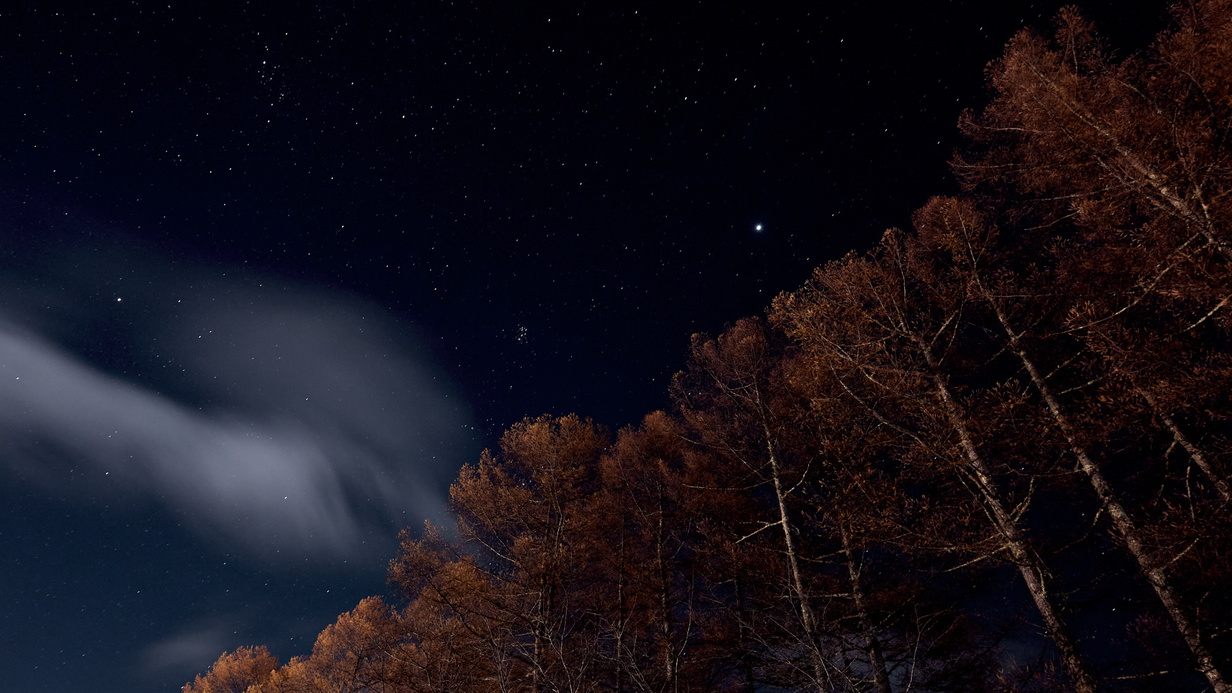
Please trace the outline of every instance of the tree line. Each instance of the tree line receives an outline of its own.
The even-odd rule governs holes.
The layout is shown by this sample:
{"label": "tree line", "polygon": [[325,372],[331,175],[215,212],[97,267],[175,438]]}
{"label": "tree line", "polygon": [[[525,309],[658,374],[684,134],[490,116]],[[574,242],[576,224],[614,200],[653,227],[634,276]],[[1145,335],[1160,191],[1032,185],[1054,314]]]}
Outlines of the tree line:
{"label": "tree line", "polygon": [[805,285],[776,298],[765,317],[740,320],[716,336],[695,335],[671,390],[673,406],[615,434],[579,415],[530,418],[511,427],[450,489],[457,527],[405,531],[388,575],[398,600],[366,599],[321,633],[312,652],[280,666],[263,646],[226,653],[184,693],[511,691],[1217,691],[1232,691],[1232,490],[1229,482],[1232,168],[1232,1],[1188,0],[1172,8],[1172,24],[1143,52],[1118,58],[1074,8],[1061,11],[1051,37],[1023,29],[988,70],[992,103],[960,121],[968,142],[952,162],[963,192],[930,200],[913,215],[911,229],[887,231],[873,250],[819,266]]}

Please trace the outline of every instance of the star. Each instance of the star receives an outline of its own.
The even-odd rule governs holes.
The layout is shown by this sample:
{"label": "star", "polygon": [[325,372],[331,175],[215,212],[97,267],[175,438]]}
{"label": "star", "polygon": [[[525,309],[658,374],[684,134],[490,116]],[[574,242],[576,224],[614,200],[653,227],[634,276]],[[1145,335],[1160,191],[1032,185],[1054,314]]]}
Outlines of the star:
{"label": "star", "polygon": [[763,231],[763,224],[759,223],[756,223],[754,227],[754,231],[759,233]]}

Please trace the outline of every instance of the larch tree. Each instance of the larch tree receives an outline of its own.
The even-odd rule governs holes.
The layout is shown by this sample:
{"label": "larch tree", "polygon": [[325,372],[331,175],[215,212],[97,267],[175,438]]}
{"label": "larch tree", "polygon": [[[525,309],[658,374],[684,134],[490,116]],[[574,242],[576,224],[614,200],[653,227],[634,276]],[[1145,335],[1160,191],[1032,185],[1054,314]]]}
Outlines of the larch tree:
{"label": "larch tree", "polygon": [[599,556],[605,577],[608,627],[617,664],[612,687],[617,691],[697,691],[709,678],[707,670],[695,665],[692,649],[702,637],[698,593],[701,589],[692,566],[697,538],[682,495],[688,492],[681,479],[691,451],[682,439],[680,424],[661,411],[646,416],[639,427],[623,429],[601,463],[602,483],[595,510],[610,549]]}
{"label": "larch tree", "polygon": [[245,693],[249,687],[264,682],[278,666],[277,660],[264,645],[256,647],[240,647],[233,651],[223,653],[214,663],[206,674],[196,676],[194,681],[182,687],[183,693]]}
{"label": "larch tree", "polygon": [[965,116],[962,127],[974,145],[955,161],[955,169],[967,188],[1002,200],[1015,199],[1034,208],[1034,216],[1070,217],[1084,229],[1119,234],[1136,242],[1178,248],[1197,241],[1229,261],[1227,222],[1231,212],[1232,158],[1228,138],[1232,112],[1232,73],[1226,67],[1232,59],[1232,5],[1226,0],[1199,0],[1174,6],[1176,28],[1162,33],[1148,52],[1121,60],[1115,59],[1087,21],[1072,7],[1059,13],[1056,37],[1051,42],[1028,28],[1019,33],[989,70],[994,99],[982,112]]}
{"label": "larch tree", "polygon": [[1073,456],[1117,534],[1148,581],[1194,657],[1198,668],[1217,693],[1230,690],[1191,604],[1186,604],[1169,573],[1170,557],[1157,555],[1140,521],[1134,517],[1107,476],[1104,462],[1092,450],[1093,436],[1082,424],[1081,412],[1071,406],[1052,375],[1071,354],[1052,352],[1049,362],[1037,338],[1041,322],[1031,311],[1018,308],[1026,302],[1019,298],[1043,295],[1041,276],[1024,276],[1006,270],[1011,259],[998,241],[999,234],[972,205],[961,200],[937,198],[917,214],[916,224],[926,245],[941,251],[953,259],[954,283],[965,286],[973,299],[984,303],[995,318],[1008,351],[1016,357],[1059,434]]}
{"label": "larch tree", "polygon": [[787,601],[792,605],[792,624],[782,624],[790,642],[770,650],[802,652],[807,663],[803,668],[812,687],[823,691],[836,675],[842,676],[823,651],[822,628],[814,609],[815,598],[802,554],[802,534],[791,494],[801,482],[804,469],[786,456],[791,445],[786,440],[795,433],[794,410],[780,373],[781,357],[770,340],[762,320],[743,319],[715,338],[695,334],[691,345],[689,367],[673,379],[673,397],[694,441],[715,452],[729,472],[721,483],[730,490],[748,492],[758,487],[766,490],[765,516],[747,519],[746,530],[735,542],[740,544],[764,533],[780,543]]}
{"label": "larch tree", "polygon": [[526,665],[520,658],[525,645],[523,617],[509,614],[510,602],[489,570],[480,569],[475,559],[454,542],[446,540],[439,528],[427,524],[422,535],[417,537],[403,529],[399,553],[390,565],[389,580],[407,603],[401,614],[401,622],[408,645],[402,652],[406,676],[412,691],[514,691],[526,680]]}
{"label": "larch tree", "polygon": [[[798,420],[799,434],[793,438],[797,455],[808,460],[810,474],[802,486],[802,523],[812,538],[818,556],[812,562],[831,575],[836,598],[826,608],[851,633],[843,638],[857,647],[848,654],[856,691],[871,686],[874,691],[978,689],[990,664],[978,654],[981,650],[957,605],[954,592],[934,567],[939,535],[953,536],[952,517],[912,501],[928,482],[899,459],[912,442],[852,401],[841,382],[802,349],[785,359],[783,373],[804,406]],[[791,317],[774,311],[771,322],[787,327]]]}
{"label": "larch tree", "polygon": [[[1174,27],[1160,34],[1149,49],[1124,59],[1113,57],[1091,26],[1072,8],[1062,12],[1052,41],[1026,29],[1018,35],[989,72],[995,96],[988,108],[965,119],[964,128],[974,143],[955,163],[967,190],[1014,235],[1015,245],[1043,230],[1071,245],[1076,268],[1096,268],[1109,285],[1071,274],[1067,289],[1075,296],[1094,294],[1072,310],[1068,329],[1082,337],[1102,374],[1145,407],[1227,506],[1228,475],[1196,440],[1202,421],[1185,422],[1182,412],[1200,410],[1204,375],[1225,383],[1226,367],[1205,370],[1167,368],[1170,361],[1195,363],[1195,350],[1225,345],[1232,253],[1227,233],[1232,215],[1232,130],[1232,4],[1224,0],[1198,0],[1173,7]],[[1178,594],[1174,557],[1187,552],[1162,552],[1152,549],[1149,528],[1127,511],[1090,448],[1091,434],[1075,423],[1076,409],[1049,381],[1039,355],[1024,344],[1041,333],[1013,315],[1013,306],[991,286],[979,290],[995,312],[1010,349],[1017,349],[1024,367],[1116,528],[1182,636],[1199,669],[1216,692],[1229,690],[1226,666],[1213,651],[1199,612]]]}
{"label": "larch tree", "polygon": [[[1232,84],[1232,5],[1223,0],[1179,4],[1173,9],[1175,28],[1162,33],[1148,51],[1118,61],[1089,25],[1072,7],[1059,14],[1056,37],[1051,41],[1027,29],[1018,34],[989,72],[996,98],[982,112],[964,117],[964,129],[973,143],[954,163],[959,176],[985,209],[1011,212],[1013,225],[1048,229],[1074,243],[1075,269],[1095,273],[1110,285],[1078,314],[1069,328],[1099,340],[1107,365],[1152,412],[1225,500],[1230,496],[1226,472],[1217,469],[1178,420],[1177,407],[1144,377],[1142,366],[1167,363],[1148,347],[1193,331],[1225,321],[1232,298],[1232,255],[1227,234],[1232,215],[1232,154],[1229,150]],[[1149,332],[1135,341],[1130,332],[1106,323],[1133,318]],[[1072,291],[1085,282],[1090,289],[1094,276],[1070,283]]]}
{"label": "larch tree", "polygon": [[[964,359],[978,363],[965,289],[946,280],[906,233],[889,231],[871,258],[850,257],[817,270],[811,282],[799,291],[778,297],[773,310],[819,372],[828,372],[846,393],[852,406],[859,407],[907,440],[901,459],[913,463],[944,490],[948,480],[966,489],[979,502],[979,516],[951,515],[957,527],[983,518],[993,534],[974,546],[978,561],[1004,554],[1016,566],[1059,654],[1074,689],[1086,692],[1098,690],[1097,680],[1078,647],[1046,563],[1025,532],[1021,519],[1031,500],[1029,489],[1014,491],[1006,487],[1005,463],[987,457],[989,424],[978,421],[968,395],[954,379],[971,371],[957,363]],[[1014,402],[1014,388],[1006,387],[1006,401]]]}
{"label": "larch tree", "polygon": [[598,486],[600,457],[609,444],[608,435],[589,420],[571,416],[530,418],[510,428],[501,438],[499,454],[484,452],[478,465],[464,467],[450,492],[461,536],[477,550],[475,565],[485,572],[493,585],[490,597],[501,618],[509,621],[519,635],[510,654],[525,667],[534,690],[579,691],[594,690],[600,658],[594,613],[588,600],[593,596],[597,544],[589,508]]}

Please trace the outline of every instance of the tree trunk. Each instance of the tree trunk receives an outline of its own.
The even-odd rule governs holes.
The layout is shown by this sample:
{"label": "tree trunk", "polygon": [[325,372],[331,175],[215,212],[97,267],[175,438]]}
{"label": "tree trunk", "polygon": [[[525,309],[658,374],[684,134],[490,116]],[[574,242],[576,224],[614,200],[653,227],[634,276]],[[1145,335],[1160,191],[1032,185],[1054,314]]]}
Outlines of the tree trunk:
{"label": "tree trunk", "polygon": [[869,661],[869,666],[877,693],[892,693],[892,691],[882,650],[866,606],[862,583],[851,545],[848,527],[845,523],[840,523],[840,531],[843,552],[846,560],[849,578],[859,626],[865,639],[866,650]]}
{"label": "tree trunk", "polygon": [[614,656],[616,665],[615,674],[616,678],[615,689],[617,693],[624,693],[625,664],[624,635],[628,621],[625,588],[625,556],[626,535],[622,528],[620,543],[617,592],[617,604],[618,622],[615,635],[615,649]]}
{"label": "tree trunk", "polygon": [[1217,475],[1202,451],[1190,441],[1179,426],[1158,404],[1154,397],[1146,390],[1135,385],[1134,389],[1148,404],[1154,413],[1171,433],[1175,442],[1186,451],[1194,463],[1214,486],[1221,497],[1225,501],[1232,500],[1232,493],[1227,482]]}
{"label": "tree trunk", "polygon": [[[733,580],[733,588],[736,601],[737,617],[737,635],[739,642],[739,646],[743,651],[739,652],[740,672],[742,680],[741,693],[754,693],[756,689],[756,679],[750,660],[750,654],[745,648],[749,638],[745,631],[749,629],[746,604],[745,591],[740,577],[737,573]],[[737,563],[735,559],[735,545],[731,549],[733,565]]]}
{"label": "tree trunk", "polygon": [[665,501],[663,489],[660,484],[658,495],[658,513],[656,527],[656,567],[659,583],[659,611],[662,665],[664,677],[664,692],[675,693],[678,687],[677,678],[677,665],[675,651],[672,641],[671,598],[671,578],[668,564],[664,549],[666,534],[664,525]]}
{"label": "tree trunk", "polygon": [[1071,683],[1077,693],[1095,693],[1098,687],[1058,607],[1048,591],[1046,570],[1042,561],[1028,544],[1010,513],[1006,510],[1002,495],[989,468],[976,447],[974,441],[931,351],[926,344],[918,343],[928,365],[936,392],[943,404],[948,419],[958,436],[968,462],[967,466],[981,495],[981,500],[1019,570],[1049,634],[1057,648]]}
{"label": "tree trunk", "polygon": [[780,519],[778,523],[782,529],[792,585],[797,600],[806,642],[812,661],[816,685],[820,691],[824,677],[825,668],[818,646],[816,621],[809,602],[807,592],[804,586],[787,506],[786,492],[783,487],[776,453],[772,435],[768,424],[763,420],[763,428],[766,436],[768,459]]}
{"label": "tree trunk", "polygon": [[1133,520],[1121,504],[1098,464],[1090,457],[1061,405],[1043,376],[1021,345],[1020,334],[1015,331],[999,302],[981,285],[983,297],[993,310],[1008,340],[1010,348],[1028,373],[1034,386],[1043,399],[1051,416],[1093,488],[1104,510],[1146,577],[1185,641],[1196,661],[1199,670],[1207,679],[1216,693],[1232,693],[1232,689],[1216,666],[1215,658],[1206,645],[1198,624],[1190,616],[1171,586],[1165,571],[1165,565],[1150,555]]}

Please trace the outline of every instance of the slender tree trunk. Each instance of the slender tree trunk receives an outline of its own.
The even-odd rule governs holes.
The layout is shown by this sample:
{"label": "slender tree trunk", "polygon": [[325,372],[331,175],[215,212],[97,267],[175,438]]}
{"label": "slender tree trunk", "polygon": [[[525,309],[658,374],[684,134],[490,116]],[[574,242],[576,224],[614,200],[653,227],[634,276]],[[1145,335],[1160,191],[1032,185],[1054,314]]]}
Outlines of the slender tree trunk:
{"label": "slender tree trunk", "polygon": [[550,585],[543,584],[539,585],[539,597],[541,601],[537,607],[540,612],[536,617],[533,626],[533,651],[532,690],[541,693],[548,690],[547,671],[549,663],[547,658],[548,642],[547,631],[551,627],[550,620],[554,611],[554,599],[553,590]]}
{"label": "slender tree trunk", "polygon": [[851,545],[848,527],[845,523],[840,523],[840,532],[843,551],[847,565],[849,578],[859,626],[865,638],[866,650],[869,660],[869,665],[877,693],[892,693],[886,665],[879,640],[876,635],[866,604],[859,567],[857,566]]}
{"label": "slender tree trunk", "polygon": [[1158,404],[1155,398],[1146,390],[1133,384],[1134,389],[1148,404],[1157,418],[1162,422],[1172,435],[1175,442],[1186,451],[1194,463],[1214,486],[1221,497],[1225,501],[1232,500],[1232,491],[1227,482],[1216,473],[1209,463],[1201,449],[1191,442],[1180,427]]}
{"label": "slender tree trunk", "polygon": [[[739,646],[743,651],[739,652],[740,672],[742,679],[742,693],[753,693],[756,689],[754,672],[750,660],[750,653],[745,649],[750,637],[746,634],[749,629],[744,586],[739,574],[734,577],[733,584],[738,620],[737,636],[739,640]],[[735,545],[730,548],[733,565],[737,565],[735,554]]]}
{"label": "slender tree trunk", "polygon": [[1189,615],[1187,610],[1173,590],[1165,572],[1165,564],[1152,557],[1145,545],[1135,524],[1103,474],[1101,468],[1088,454],[1071,422],[1047,382],[1021,344],[1020,337],[1009,321],[999,302],[981,285],[984,299],[992,308],[1008,340],[1010,348],[1028,373],[1036,390],[1042,397],[1051,416],[1093,488],[1104,510],[1156,593],[1195,658],[1199,670],[1207,679],[1216,693],[1232,693],[1232,689],[1219,671],[1214,656],[1207,647],[1199,626]]}
{"label": "slender tree trunk", "polygon": [[545,645],[543,637],[537,625],[534,633],[533,652],[533,664],[531,680],[531,689],[537,693],[543,693],[546,689],[543,673],[543,653],[545,649]]}
{"label": "slender tree trunk", "polygon": [[807,646],[812,660],[816,685],[819,691],[825,678],[825,668],[818,646],[816,621],[809,602],[807,590],[804,585],[787,505],[786,492],[783,488],[778,461],[772,435],[768,424],[763,420],[762,424],[766,437],[768,458],[774,490],[779,512],[779,524],[782,529],[792,585],[798,605]]}
{"label": "slender tree trunk", "polygon": [[620,543],[619,573],[617,586],[618,620],[615,637],[615,647],[616,677],[615,688],[618,693],[624,693],[625,664],[624,635],[628,620],[625,590],[626,575],[625,557],[626,533],[622,528]]}
{"label": "slender tree trunk", "polygon": [[666,533],[664,525],[665,501],[662,485],[658,490],[658,516],[656,526],[656,566],[659,582],[659,617],[660,623],[662,667],[665,678],[665,686],[663,690],[669,693],[673,693],[678,689],[675,650],[672,640],[671,602],[670,597],[671,580],[664,548]]}
{"label": "slender tree trunk", "polygon": [[958,435],[973,479],[986,509],[1019,571],[1054,643],[1057,647],[1071,684],[1078,693],[1095,693],[1099,688],[1079,650],[1059,607],[1054,601],[1048,590],[1048,573],[1042,561],[1030,546],[1005,506],[1002,493],[997,486],[990,469],[974,444],[974,440],[929,347],[922,343],[918,343],[928,365],[936,392],[942,402],[950,424]]}

